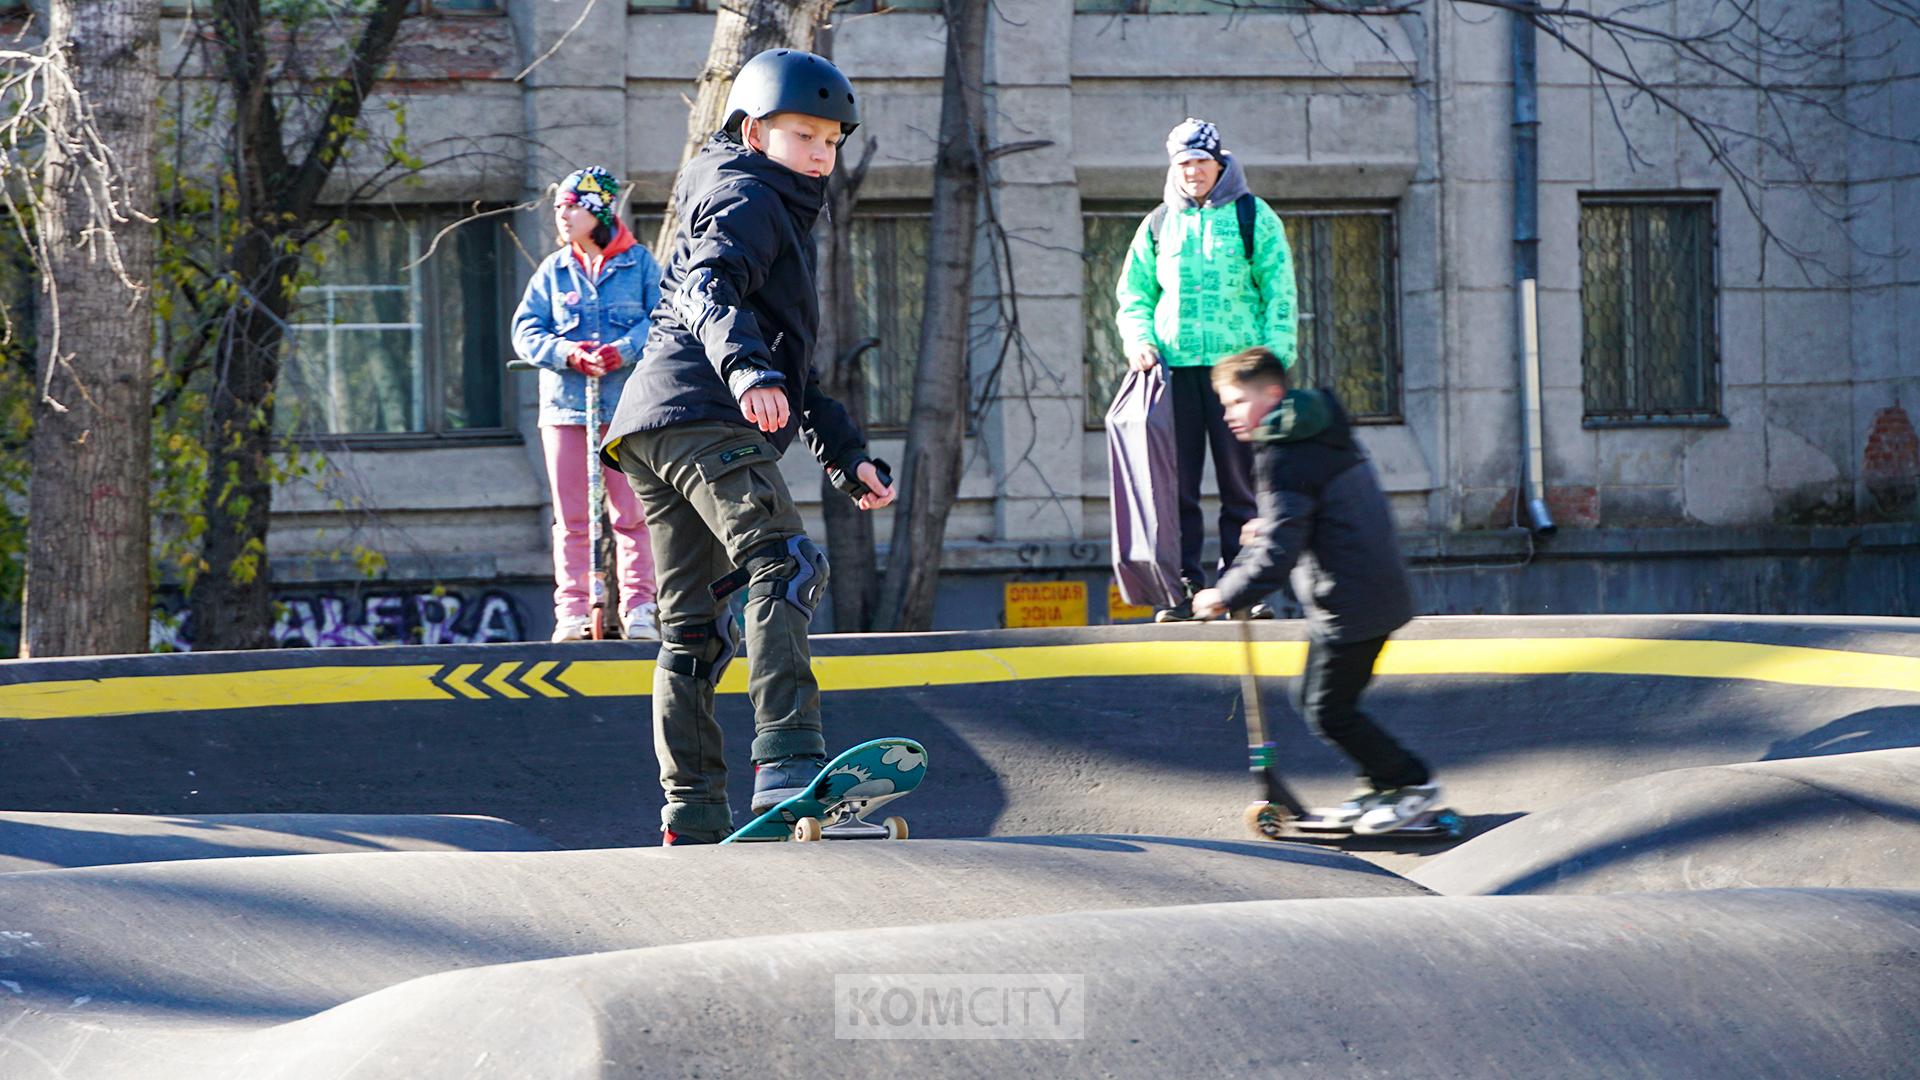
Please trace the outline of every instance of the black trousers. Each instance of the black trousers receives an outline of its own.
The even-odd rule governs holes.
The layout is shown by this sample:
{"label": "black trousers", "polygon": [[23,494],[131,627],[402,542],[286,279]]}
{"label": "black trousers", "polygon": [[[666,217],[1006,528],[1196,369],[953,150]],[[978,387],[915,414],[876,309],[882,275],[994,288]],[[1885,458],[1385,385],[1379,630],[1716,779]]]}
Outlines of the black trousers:
{"label": "black trousers", "polygon": [[1201,484],[1206,454],[1210,446],[1221,500],[1218,522],[1221,557],[1218,570],[1230,566],[1239,551],[1242,527],[1258,513],[1251,476],[1252,458],[1250,445],[1238,441],[1225,421],[1224,410],[1212,385],[1210,366],[1168,367],[1174,416],[1179,486],[1179,517],[1181,540],[1181,576],[1193,590],[1204,586],[1207,581],[1201,561],[1206,529],[1201,502]]}
{"label": "black trousers", "polygon": [[1367,641],[1341,644],[1310,640],[1305,669],[1299,682],[1297,706],[1312,730],[1339,748],[1355,762],[1358,772],[1380,790],[1429,782],[1429,768],[1358,708],[1359,697],[1372,678],[1375,662],[1387,639],[1383,637]]}

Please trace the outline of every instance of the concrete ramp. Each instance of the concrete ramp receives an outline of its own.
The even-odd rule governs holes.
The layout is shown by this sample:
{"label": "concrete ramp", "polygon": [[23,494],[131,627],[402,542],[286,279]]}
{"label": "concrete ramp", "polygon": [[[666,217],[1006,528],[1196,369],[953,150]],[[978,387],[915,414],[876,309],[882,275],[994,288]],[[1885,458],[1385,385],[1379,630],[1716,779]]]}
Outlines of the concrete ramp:
{"label": "concrete ramp", "polygon": [[159,817],[149,815],[0,812],[0,873],[117,864],[280,855],[392,851],[537,851],[553,849],[551,842],[508,822],[482,817],[443,815],[249,814]]}
{"label": "concrete ramp", "polygon": [[853,927],[884,927],[1078,911],[1285,898],[1425,896],[1425,890],[1352,856],[1297,846],[1137,837],[1049,837],[1001,840],[586,851],[540,853],[339,855],[108,867],[0,876],[0,903],[13,954],[0,960],[0,976],[18,987],[0,1006],[62,1007],[84,997],[78,1017],[174,1017],[219,1022],[298,1019],[410,979],[458,968],[644,947]]}
{"label": "concrete ramp", "polygon": [[[40,1053],[33,1059],[0,1045],[0,1062],[16,1080],[58,1076],[44,1062],[80,1063],[88,1075],[299,1080],[527,1076],[570,1078],[743,1075],[1438,1076],[1884,1077],[1909,1074],[1920,1047],[1920,893],[1830,890],[1710,892],[1659,896],[1293,900],[1092,913],[700,943],[449,972],[396,986],[300,1022],[247,1031],[124,1029],[107,1039],[43,1014],[26,1025]],[[1009,1017],[1077,1037],[1062,1039],[842,1039],[835,1034],[916,1035],[967,1024],[976,1034]],[[923,990],[963,972],[1009,988],[1054,976],[1055,996],[927,998]],[[918,994],[861,1001],[839,977],[912,974]]]}
{"label": "concrete ramp", "polygon": [[[0,663],[0,805],[13,810],[194,815],[241,813],[475,814],[510,820],[569,848],[657,843],[659,796],[650,730],[652,645],[608,643],[320,650]],[[1604,617],[1416,620],[1385,652],[1367,707],[1438,768],[1459,807],[1478,831],[1629,779],[1671,769],[1920,745],[1920,621],[1887,619],[1774,620]],[[815,650],[831,744],[907,734],[930,748],[931,781],[900,808],[921,837],[1115,832],[1242,839],[1239,812],[1249,792],[1237,677],[1247,660],[1237,628],[1221,624],[818,638]],[[1301,624],[1258,623],[1255,653],[1284,767],[1310,801],[1342,795],[1350,783],[1346,761],[1310,737],[1285,703],[1306,651]],[[744,815],[751,721],[736,664],[719,700],[737,814]]]}
{"label": "concrete ramp", "polygon": [[1677,770],[1632,780],[1528,816],[1433,859],[1413,872],[1415,880],[1448,894],[1609,893],[1741,887],[1787,886],[1920,888],[1920,749],[1897,749],[1834,756]]}

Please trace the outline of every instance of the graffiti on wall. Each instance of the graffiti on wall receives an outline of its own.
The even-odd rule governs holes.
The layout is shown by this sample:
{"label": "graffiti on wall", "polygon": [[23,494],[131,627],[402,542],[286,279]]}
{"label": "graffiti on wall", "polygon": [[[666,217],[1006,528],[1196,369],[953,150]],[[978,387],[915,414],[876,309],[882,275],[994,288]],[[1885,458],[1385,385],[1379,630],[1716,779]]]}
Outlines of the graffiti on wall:
{"label": "graffiti on wall", "polygon": [[[369,592],[352,598],[328,593],[292,593],[276,596],[277,621],[272,633],[277,646],[318,648],[410,644],[431,645],[526,641],[528,621],[517,600],[505,592],[414,591],[410,592]],[[191,611],[181,604],[156,610],[150,625],[150,646],[157,651],[192,651],[193,631]]]}

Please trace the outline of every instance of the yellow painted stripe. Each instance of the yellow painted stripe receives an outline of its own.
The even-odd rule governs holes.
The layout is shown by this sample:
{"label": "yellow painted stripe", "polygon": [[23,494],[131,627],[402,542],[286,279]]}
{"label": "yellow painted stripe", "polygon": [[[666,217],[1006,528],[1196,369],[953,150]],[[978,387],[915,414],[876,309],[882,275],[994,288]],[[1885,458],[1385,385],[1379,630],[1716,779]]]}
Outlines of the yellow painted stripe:
{"label": "yellow painted stripe", "polygon": [[496,666],[482,681],[484,685],[490,687],[503,696],[513,699],[525,699],[531,696],[505,680],[519,665],[518,661]]}
{"label": "yellow painted stripe", "polygon": [[533,665],[520,681],[524,684],[530,686],[541,695],[550,698],[562,698],[568,695],[565,691],[553,685],[547,677],[552,670],[559,666],[560,661],[544,661]]}
{"label": "yellow painted stripe", "polygon": [[[1394,640],[1381,654],[1379,675],[1552,675],[1587,674],[1752,680],[1786,685],[1920,692],[1920,657],[1738,642],[1623,638]],[[352,667],[329,666],[247,672],[135,677],[0,686],[0,716],[24,719],[241,708],[268,708],[362,702],[447,700],[449,696],[429,681],[439,666]],[[1245,660],[1240,641],[1098,643],[815,658],[814,668],[823,690],[836,691],[1000,683],[1046,679],[1184,675],[1237,676]],[[655,666],[651,660],[575,660],[554,677],[555,660],[536,664],[525,681],[546,697],[564,696],[556,682],[585,697],[641,697],[651,692]],[[1258,674],[1273,678],[1299,674],[1307,648],[1302,642],[1261,642],[1254,645]],[[465,664],[445,680],[467,699],[488,697],[466,681],[487,664]],[[748,666],[734,663],[719,687],[722,693],[745,693]],[[501,681],[513,664],[496,667],[486,683],[510,691]]]}
{"label": "yellow painted stripe", "polygon": [[442,665],[416,666],[327,666],[270,670],[40,682],[0,686],[0,717],[35,719],[241,708],[306,706],[377,701],[446,701],[451,696],[430,681]]}
{"label": "yellow painted stripe", "polygon": [[471,685],[467,680],[484,666],[476,663],[458,666],[446,676],[444,682],[469,699],[484,700],[489,696],[483,691]]}

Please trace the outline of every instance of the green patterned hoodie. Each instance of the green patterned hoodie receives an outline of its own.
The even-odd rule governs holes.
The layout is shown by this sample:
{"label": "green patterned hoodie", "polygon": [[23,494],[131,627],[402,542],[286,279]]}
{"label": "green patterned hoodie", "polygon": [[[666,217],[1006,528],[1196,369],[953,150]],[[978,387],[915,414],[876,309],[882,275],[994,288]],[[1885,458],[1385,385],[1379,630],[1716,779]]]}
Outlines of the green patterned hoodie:
{"label": "green patterned hoodie", "polygon": [[[1291,368],[1296,358],[1295,280],[1289,246],[1279,217],[1265,201],[1256,199],[1254,254],[1248,261],[1233,200],[1225,197],[1218,206],[1211,192],[1206,206],[1167,207],[1157,245],[1148,218],[1137,229],[1116,287],[1118,329],[1129,350],[1142,343],[1156,346],[1167,366],[1203,366],[1247,348],[1265,345]],[[1215,187],[1218,196],[1232,195],[1228,175]]]}

